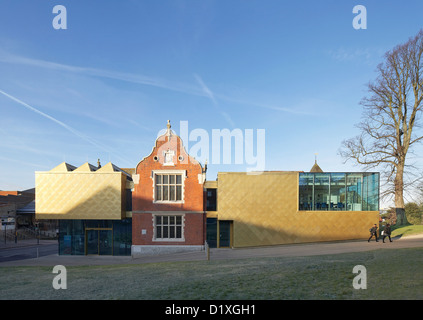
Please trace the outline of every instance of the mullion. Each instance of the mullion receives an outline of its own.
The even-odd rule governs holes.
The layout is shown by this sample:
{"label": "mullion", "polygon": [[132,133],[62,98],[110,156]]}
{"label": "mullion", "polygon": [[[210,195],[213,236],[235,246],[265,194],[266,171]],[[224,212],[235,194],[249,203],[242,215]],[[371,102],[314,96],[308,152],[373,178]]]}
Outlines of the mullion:
{"label": "mullion", "polygon": [[[181,175],[177,174],[156,174],[161,177],[156,179],[157,193],[158,193],[157,198],[158,201],[178,201],[182,200],[182,179]],[[171,184],[171,176],[173,180]]]}

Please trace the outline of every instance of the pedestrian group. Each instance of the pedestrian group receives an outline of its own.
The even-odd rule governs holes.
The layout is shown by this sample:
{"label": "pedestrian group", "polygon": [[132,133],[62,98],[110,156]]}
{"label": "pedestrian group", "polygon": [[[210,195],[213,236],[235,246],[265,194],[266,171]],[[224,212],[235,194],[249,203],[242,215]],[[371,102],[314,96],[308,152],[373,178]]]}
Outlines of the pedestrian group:
{"label": "pedestrian group", "polygon": [[[382,236],[383,243],[385,243],[385,238],[388,237],[390,242],[393,242],[391,238],[391,227],[389,223],[385,225],[385,227],[381,234]],[[378,239],[377,232],[378,228],[377,224],[373,224],[375,225],[369,230],[370,232],[370,236],[368,240],[369,243],[372,238],[374,235],[376,242],[380,241]]]}

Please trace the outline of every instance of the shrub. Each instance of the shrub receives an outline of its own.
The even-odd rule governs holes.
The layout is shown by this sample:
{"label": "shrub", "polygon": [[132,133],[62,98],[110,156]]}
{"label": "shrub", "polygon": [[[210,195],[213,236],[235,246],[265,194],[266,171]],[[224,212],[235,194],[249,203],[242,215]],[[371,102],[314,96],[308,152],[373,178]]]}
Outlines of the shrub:
{"label": "shrub", "polygon": [[415,203],[409,203],[405,204],[405,212],[407,219],[410,224],[422,224],[422,216],[423,208],[417,204]]}

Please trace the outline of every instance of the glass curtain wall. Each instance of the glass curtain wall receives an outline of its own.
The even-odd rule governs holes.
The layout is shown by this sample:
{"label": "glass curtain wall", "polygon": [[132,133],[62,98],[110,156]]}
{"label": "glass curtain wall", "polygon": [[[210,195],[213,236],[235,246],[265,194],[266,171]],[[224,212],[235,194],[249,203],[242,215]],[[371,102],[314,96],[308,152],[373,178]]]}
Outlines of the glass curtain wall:
{"label": "glass curtain wall", "polygon": [[379,174],[371,173],[365,173],[363,176],[363,210],[373,211],[375,210],[379,210]]}
{"label": "glass curtain wall", "polygon": [[346,186],[347,193],[347,210],[350,211],[362,211],[362,204],[363,200],[362,195],[362,190],[363,174],[359,173],[351,173],[347,175],[347,188]]}
{"label": "glass curtain wall", "polygon": [[87,254],[110,255],[131,255],[132,233],[132,219],[125,219],[123,220],[59,220],[59,255],[83,255]]}
{"label": "glass curtain wall", "polygon": [[301,173],[299,177],[299,195],[300,207],[299,205],[300,210],[312,210],[314,199],[313,201],[314,187],[314,174],[312,173]]}
{"label": "glass curtain wall", "polygon": [[321,210],[328,211],[379,211],[379,173],[299,173],[299,210],[312,210],[317,211]]}
{"label": "glass curtain wall", "polygon": [[84,220],[59,220],[59,255],[85,255],[85,239],[84,224]]}
{"label": "glass curtain wall", "polygon": [[328,210],[330,201],[329,200],[329,176],[323,173],[316,173],[314,176],[314,204],[313,210]]}
{"label": "glass curtain wall", "polygon": [[345,195],[346,185],[345,183],[346,175],[345,173],[329,173],[330,181],[330,210],[341,210],[341,211],[346,209],[346,199]]}
{"label": "glass curtain wall", "polygon": [[113,255],[126,256],[131,255],[132,235],[132,219],[128,218],[120,221],[115,221],[113,224]]}

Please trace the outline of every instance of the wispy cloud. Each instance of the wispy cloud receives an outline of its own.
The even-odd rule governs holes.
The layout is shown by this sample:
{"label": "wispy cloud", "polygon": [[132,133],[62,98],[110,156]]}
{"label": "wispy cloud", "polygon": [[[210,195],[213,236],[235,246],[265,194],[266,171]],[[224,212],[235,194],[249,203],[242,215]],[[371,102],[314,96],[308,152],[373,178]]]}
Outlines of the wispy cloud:
{"label": "wispy cloud", "polygon": [[32,162],[18,160],[14,158],[7,158],[9,157],[0,156],[0,160],[5,161],[7,161],[15,164],[17,163],[26,166],[34,167],[47,170],[52,168],[45,165],[34,163],[30,163]]}
{"label": "wispy cloud", "polygon": [[[0,62],[18,64],[54,70],[79,74],[87,76],[97,77],[118,80],[136,84],[146,85],[187,94],[191,95],[207,97],[218,107],[218,100],[240,104],[244,104],[263,109],[267,109],[296,114],[306,115],[310,113],[291,108],[252,102],[248,100],[240,100],[227,95],[221,94],[211,91],[198,74],[193,74],[200,87],[194,85],[181,82],[170,81],[163,79],[144,75],[120,72],[95,68],[74,66],[43,60],[29,58],[11,54],[4,51],[0,50]],[[233,124],[233,121],[227,112],[220,110],[221,113],[229,123]],[[338,59],[342,59],[342,54],[338,52]]]}
{"label": "wispy cloud", "polygon": [[[52,121],[81,139],[98,148],[104,151],[114,154],[112,150],[106,146],[98,142],[79,131],[75,129],[61,121],[45,113],[30,105],[11,95],[7,93],[0,89],[0,93],[5,96],[19,104],[32,111]],[[114,155],[125,162],[128,160],[122,158],[118,155]]]}
{"label": "wispy cloud", "polygon": [[295,115],[305,115],[303,116],[310,115],[316,115],[313,113],[308,111],[304,108],[302,106],[284,107],[276,105],[274,105],[266,103],[262,103],[251,101],[249,101],[242,99],[233,98],[228,96],[224,96],[219,94],[220,95],[216,95],[218,98],[232,103],[244,105],[262,109],[265,109],[279,111],[286,113],[289,113]]}
{"label": "wispy cloud", "polygon": [[369,64],[373,65],[381,56],[384,52],[380,49],[374,48],[353,48],[347,49],[342,47],[336,49],[330,50],[327,52],[330,57],[338,61],[343,62],[354,62],[352,61]]}
{"label": "wispy cloud", "polygon": [[217,105],[217,102],[212,91],[208,88],[202,79],[198,74],[194,74],[194,76],[197,81],[200,85],[205,95],[212,100],[215,105]]}
{"label": "wispy cloud", "polygon": [[123,81],[133,83],[157,87],[165,89],[184,93],[192,95],[202,96],[206,95],[203,91],[194,86],[178,82],[172,82],[167,80],[154,77],[137,74],[127,73],[101,69],[95,68],[74,66],[42,60],[23,57],[22,56],[12,55],[3,51],[0,51],[0,62],[18,64],[54,70],[74,73],[89,76],[105,78]]}
{"label": "wispy cloud", "polygon": [[[42,150],[38,148],[31,143],[28,143],[16,135],[10,132],[10,130],[5,130],[0,127],[0,132],[2,139],[0,139],[0,148],[3,150],[7,150],[5,154],[11,154],[16,151],[23,151],[28,154],[36,155],[43,159],[43,163],[48,163],[49,159],[57,154],[49,150]],[[4,157],[0,157],[1,159],[13,162],[13,159],[8,158]],[[41,165],[34,163],[30,163],[26,162],[26,163],[36,167]],[[21,132],[23,130],[18,130]]]}
{"label": "wispy cloud", "polygon": [[221,109],[216,99],[214,94],[204,82],[201,77],[197,74],[194,74],[194,76],[197,81],[200,85],[202,90],[203,91],[205,96],[209,98],[213,103],[214,106],[227,122],[233,127],[235,127],[235,123],[234,122],[228,113],[222,110]]}

